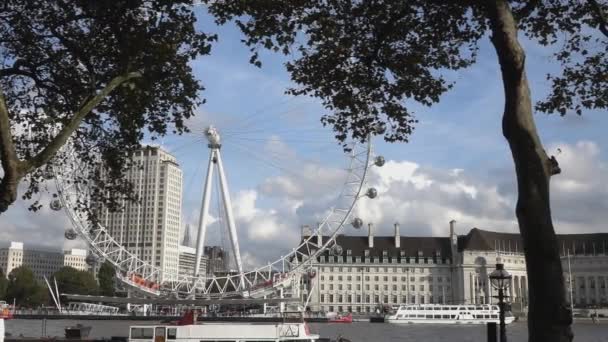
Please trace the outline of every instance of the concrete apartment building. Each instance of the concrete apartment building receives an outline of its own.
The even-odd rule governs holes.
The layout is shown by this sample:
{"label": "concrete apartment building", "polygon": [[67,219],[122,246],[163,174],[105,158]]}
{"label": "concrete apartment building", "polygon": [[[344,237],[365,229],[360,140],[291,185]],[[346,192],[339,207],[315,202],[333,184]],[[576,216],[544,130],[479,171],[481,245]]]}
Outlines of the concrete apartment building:
{"label": "concrete apartment building", "polygon": [[[185,275],[193,275],[195,266],[196,254],[196,249],[192,247],[180,245],[179,248],[179,270],[180,274]],[[202,255],[200,262],[200,274],[206,274],[207,272],[209,259],[206,255]]]}
{"label": "concrete apartment building", "polygon": [[36,249],[27,249],[22,242],[10,242],[9,247],[0,248],[0,265],[6,276],[14,269],[21,266],[26,266],[32,270],[37,280],[43,280],[43,277],[49,277],[62,267],[69,266],[81,271],[90,269],[86,262],[87,251],[82,249],[73,249],[62,251],[51,251]]}
{"label": "concrete apartment building", "polygon": [[[229,262],[228,258],[229,254],[225,249],[220,246],[204,246],[200,267],[205,267],[201,271],[201,273],[211,274],[227,272],[229,267]],[[193,274],[195,265],[194,264],[196,257],[195,239],[192,238],[191,227],[186,225],[184,233],[184,237],[182,243],[179,247],[179,265],[180,274]]]}
{"label": "concrete apartment building", "polygon": [[141,199],[140,203],[126,203],[125,211],[117,213],[109,213],[102,219],[110,235],[129,250],[141,259],[150,263],[163,270],[163,278],[158,281],[172,280],[171,274],[178,274],[179,264],[179,237],[181,225],[182,193],[183,174],[176,158],[161,148],[153,146],[147,146],[135,152],[132,158],[138,167],[133,167],[127,174],[128,179],[134,183],[136,195]]}
{"label": "concrete apartment building", "polygon": [[[304,300],[310,295],[309,308],[314,311],[333,311],[372,312],[380,305],[439,303],[444,304],[456,303],[479,304],[495,302],[493,290],[487,277],[494,269],[498,259],[505,265],[505,269],[513,276],[508,294],[515,310],[524,310],[527,305],[527,275],[520,234],[494,232],[473,228],[465,235],[456,235],[453,220],[447,237],[406,237],[400,235],[400,227],[396,223],[393,236],[375,236],[372,224],[368,228],[368,236],[338,236],[336,240],[343,250],[342,255],[336,256],[327,251],[319,258],[308,275],[303,277],[301,295]],[[572,299],[575,306],[608,305],[608,234],[573,234],[558,236],[565,279],[569,290],[572,277]],[[318,235],[317,239],[327,239]]]}

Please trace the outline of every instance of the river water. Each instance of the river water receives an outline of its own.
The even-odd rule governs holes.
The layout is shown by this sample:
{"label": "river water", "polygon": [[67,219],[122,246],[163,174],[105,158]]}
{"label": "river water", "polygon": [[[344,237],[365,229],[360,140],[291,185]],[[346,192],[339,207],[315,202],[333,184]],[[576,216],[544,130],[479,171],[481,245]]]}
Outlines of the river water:
{"label": "river water", "polygon": [[[466,326],[450,325],[403,325],[379,323],[356,322],[352,324],[310,324],[311,331],[319,334],[323,337],[336,338],[339,334],[354,342],[412,341],[417,342],[486,342],[486,327],[481,325]],[[138,324],[149,325],[153,322],[121,321],[84,321],[62,320],[46,320],[46,336],[63,336],[65,327],[79,323],[93,327],[90,337],[97,338],[116,336],[128,336],[128,326]],[[608,324],[577,323],[573,326],[576,342],[608,342]],[[41,337],[44,323],[40,320],[23,320],[18,319],[5,321],[6,331],[14,336]],[[508,342],[526,342],[527,330],[525,322],[517,322],[507,326]]]}

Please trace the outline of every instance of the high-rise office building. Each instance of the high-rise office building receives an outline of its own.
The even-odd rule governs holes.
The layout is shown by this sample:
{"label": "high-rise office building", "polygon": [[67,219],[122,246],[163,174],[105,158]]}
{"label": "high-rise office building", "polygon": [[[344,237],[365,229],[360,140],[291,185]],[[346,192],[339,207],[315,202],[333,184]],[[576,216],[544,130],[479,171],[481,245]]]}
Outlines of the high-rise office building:
{"label": "high-rise office building", "polygon": [[182,196],[182,185],[183,175],[176,158],[161,148],[152,146],[147,146],[133,153],[134,167],[127,172],[128,179],[133,183],[135,193],[141,201],[126,203],[123,212],[109,213],[101,218],[111,236],[139,258],[163,270],[163,277],[159,281],[173,280],[171,274],[177,275],[179,264],[179,241],[181,222]]}

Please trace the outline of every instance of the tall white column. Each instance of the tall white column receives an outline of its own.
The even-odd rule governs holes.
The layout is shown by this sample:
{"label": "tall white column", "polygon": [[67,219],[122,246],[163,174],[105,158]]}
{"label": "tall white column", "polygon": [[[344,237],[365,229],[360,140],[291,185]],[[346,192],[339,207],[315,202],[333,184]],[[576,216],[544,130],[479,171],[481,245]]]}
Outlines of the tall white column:
{"label": "tall white column", "polygon": [[201,209],[199,216],[199,223],[197,237],[196,259],[195,261],[194,276],[198,276],[200,272],[200,261],[204,251],[204,243],[208,218],[209,217],[208,212],[211,193],[211,189],[213,172],[213,168],[215,161],[216,149],[211,149],[210,157],[208,163],[207,174],[204,187]]}
{"label": "tall white column", "polygon": [[[239,246],[237,233],[233,215],[232,212],[231,200],[223,168],[222,160],[218,149],[216,153],[218,170],[220,178],[220,187],[222,194],[224,204],[227,221],[229,228],[229,234],[232,245],[237,268],[239,273],[242,274],[242,266]],[[241,287],[245,285],[244,283],[241,283]]]}

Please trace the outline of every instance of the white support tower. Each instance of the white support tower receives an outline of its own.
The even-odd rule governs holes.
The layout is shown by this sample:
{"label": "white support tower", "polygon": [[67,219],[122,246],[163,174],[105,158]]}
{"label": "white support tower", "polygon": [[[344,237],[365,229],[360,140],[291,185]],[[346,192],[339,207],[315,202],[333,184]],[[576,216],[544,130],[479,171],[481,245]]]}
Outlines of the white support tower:
{"label": "white support tower", "polygon": [[221,144],[219,132],[212,126],[210,126],[206,129],[205,134],[209,142],[208,146],[210,149],[210,156],[208,164],[207,173],[203,193],[201,210],[199,218],[196,251],[196,262],[194,272],[194,277],[200,277],[200,260],[204,250],[204,243],[209,215],[208,211],[211,194],[211,188],[214,168],[216,168],[219,175],[220,196],[222,197],[222,202],[229,230],[229,235],[237,268],[239,274],[243,274],[241,258],[236,228],[232,211],[231,201],[220,152]]}

